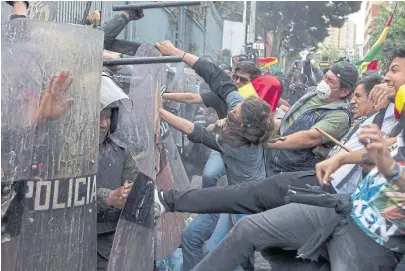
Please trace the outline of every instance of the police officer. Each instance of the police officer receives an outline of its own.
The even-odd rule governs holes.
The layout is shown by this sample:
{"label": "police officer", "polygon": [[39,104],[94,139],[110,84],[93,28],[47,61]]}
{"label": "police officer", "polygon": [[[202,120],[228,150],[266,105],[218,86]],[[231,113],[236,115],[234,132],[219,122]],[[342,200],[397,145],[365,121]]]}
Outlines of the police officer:
{"label": "police officer", "polygon": [[[134,160],[125,150],[122,144],[113,141],[112,134],[116,131],[117,127],[119,108],[119,103],[122,98],[128,98],[113,77],[108,73],[103,72],[101,88],[101,105],[100,120],[99,143],[99,170],[97,176],[97,187],[98,185],[97,195],[97,270],[107,270],[109,257],[110,255],[116,228],[120,214],[132,186],[132,181],[136,178],[138,171]],[[107,97],[117,97],[112,100]]]}

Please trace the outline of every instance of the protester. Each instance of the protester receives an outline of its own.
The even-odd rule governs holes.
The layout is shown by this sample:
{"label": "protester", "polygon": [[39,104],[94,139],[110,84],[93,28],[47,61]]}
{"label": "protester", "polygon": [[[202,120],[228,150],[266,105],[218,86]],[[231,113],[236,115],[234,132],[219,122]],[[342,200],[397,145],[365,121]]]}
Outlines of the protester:
{"label": "protester", "polygon": [[251,83],[253,87],[259,98],[263,99],[270,104],[272,112],[275,111],[276,107],[281,95],[282,90],[282,86],[281,81],[277,78],[273,76],[269,75],[261,75],[261,71],[257,65],[250,61],[243,61],[238,63],[235,69],[233,76],[234,83],[240,88],[241,88],[250,83]]}
{"label": "protester", "polygon": [[351,102],[354,114],[354,119],[356,120],[360,118],[364,118],[368,116],[368,114],[374,112],[374,106],[372,102],[369,98],[369,94],[375,85],[380,84],[382,80],[382,77],[378,75],[374,75],[363,77],[357,85],[352,97]]}
{"label": "protester", "polygon": [[289,104],[293,104],[298,101],[301,97],[305,95],[307,87],[307,83],[308,79],[306,75],[302,73],[297,73],[293,75],[292,82],[288,87],[283,93],[282,98],[288,101]]}
{"label": "protester", "polygon": [[304,61],[302,61],[302,68],[301,72],[306,75],[306,76],[308,80],[308,85],[311,86],[316,86],[318,82],[322,79],[322,71],[317,67],[313,65],[314,61],[313,60],[313,53],[309,53]]}
{"label": "protester", "polygon": [[254,63],[250,61],[243,61],[238,63],[236,67],[234,72],[233,77],[234,82],[237,86],[239,88],[245,85],[261,75],[261,71],[260,70],[255,63]]}
{"label": "protester", "polygon": [[[226,102],[228,108],[234,108],[237,103],[240,103],[242,96],[238,93],[236,85],[231,80],[223,71],[213,63],[184,52],[176,48],[168,41],[164,41],[156,44],[157,48],[161,51],[163,55],[181,55],[184,62],[192,67],[196,72],[200,76],[207,82],[212,92],[220,97],[221,100]],[[210,238],[214,230],[219,217],[218,215],[199,215],[190,223],[183,233],[182,247],[183,249],[183,270],[191,270],[203,257],[203,248],[204,242]],[[252,168],[252,169],[258,166],[257,160]],[[269,114],[270,110],[270,106],[268,111],[262,114]],[[262,158],[256,157],[260,163]]]}
{"label": "protester", "polygon": [[221,156],[225,165],[228,184],[233,184],[241,182],[248,182],[251,180],[260,180],[266,177],[262,143],[270,139],[273,127],[271,118],[268,112],[270,108],[267,103],[258,98],[249,98],[237,106],[233,111],[229,113],[225,123],[224,128],[218,136],[205,130],[200,126],[172,114],[160,108],[160,116],[172,126],[184,133],[188,134],[188,139],[195,143],[201,143],[221,153]]}
{"label": "protester", "polygon": [[144,16],[143,9],[136,9],[134,10],[125,11],[120,15],[115,15],[112,19],[108,21],[103,24],[103,29],[105,34],[104,37],[104,47],[105,49],[123,54],[131,55],[135,55],[137,48],[140,44],[138,43],[120,40],[116,39],[116,38],[130,21],[142,19]]}
{"label": "protester", "polygon": [[[257,183],[247,184],[242,184],[235,186],[223,188],[215,188],[198,191],[190,191],[181,196],[176,196],[177,192],[163,193],[164,197],[164,202],[171,206],[169,209],[176,208],[175,211],[184,211],[177,208],[184,208],[179,206],[180,202],[171,203],[173,199],[185,201],[180,204],[186,208],[192,208],[191,212],[212,212],[247,213],[240,209],[233,209],[237,204],[238,208],[245,208],[257,211],[268,210],[262,208],[272,208],[284,203],[283,199],[289,185],[305,187],[306,184],[316,185],[317,181],[314,171],[302,171],[293,173],[284,173]],[[361,179],[361,168],[351,163],[353,159],[357,159],[360,165],[362,162],[362,157],[365,152],[364,145],[359,142],[360,130],[360,125],[353,125],[347,135],[343,136],[342,144],[351,150],[349,154],[339,146],[335,146],[328,155],[329,159],[317,165],[318,170],[325,173],[326,179],[330,179],[333,189],[327,191],[342,193],[351,193],[355,190],[359,180]],[[405,49],[399,49],[394,52],[390,70],[383,78],[387,85],[384,92],[380,97],[381,101],[388,101],[388,97],[392,94],[388,86],[393,86],[395,93],[405,82]],[[396,123],[394,115],[394,104],[390,103],[386,109],[376,113],[358,124],[370,125],[374,124],[378,125],[384,133],[386,137],[389,137]],[[364,78],[357,84],[356,91],[358,92],[372,88],[369,97],[377,90],[383,92],[380,82],[380,77],[374,76],[369,78]],[[370,106],[366,106],[358,111],[366,116],[372,114],[373,110]],[[231,193],[248,193],[252,197],[231,197]],[[202,206],[201,202],[196,199],[201,196],[210,206]],[[390,145],[394,144],[396,140],[388,139]],[[192,200],[193,204],[187,204],[185,200]],[[194,210],[201,207],[206,209]],[[343,167],[342,163],[347,163]],[[235,198],[239,199],[235,203]],[[270,188],[273,184],[274,188]],[[217,200],[214,196],[218,196]],[[206,200],[209,196],[210,200]]]}
{"label": "protester", "polygon": [[[180,103],[193,104],[202,104],[209,108],[213,108],[216,112],[219,119],[224,119],[231,110],[233,110],[236,105],[243,101],[244,97],[240,95],[235,95],[235,97],[228,106],[227,102],[222,100],[215,92],[209,91],[211,92],[201,93],[200,94],[194,93],[186,93],[182,92],[170,93],[166,92],[161,95],[164,100],[172,101]],[[227,80],[228,74],[225,65],[225,67],[220,68],[224,71],[217,75],[220,76],[224,79],[222,80]]]}
{"label": "protester", "polygon": [[347,99],[354,90],[357,79],[358,73],[353,65],[346,63],[340,63],[337,65],[333,65],[322,81],[318,85],[316,89],[311,88],[308,93],[298,100],[285,115],[280,126],[280,134],[284,140],[273,143],[266,144],[267,152],[267,171],[268,177],[283,172],[291,172],[303,170],[310,170],[318,162],[325,158],[321,155],[313,152],[320,146],[327,149],[331,149],[333,145],[328,138],[321,134],[317,129],[321,129],[337,139],[340,140],[350,127],[352,115]]}
{"label": "protester", "polygon": [[[252,250],[261,250],[268,247],[278,247],[286,249],[298,249],[298,254],[300,258],[316,260],[327,251],[332,270],[369,270],[394,269],[405,250],[405,240],[403,218],[401,214],[401,203],[394,198],[405,197],[404,191],[401,187],[405,184],[405,176],[402,172],[402,167],[391,158],[387,143],[376,125],[363,126],[360,139],[366,146],[371,160],[378,166],[360,184],[358,190],[351,196],[352,204],[342,197],[336,198],[326,194],[324,198],[336,201],[342,209],[343,215],[339,214],[332,208],[328,208],[302,204],[290,204],[261,213],[242,218],[218,247],[203,260],[194,270],[232,270],[241,262],[249,256]],[[314,233],[324,235],[319,243],[312,246]],[[402,137],[398,137],[398,146],[403,147]],[[372,138],[372,143],[367,143],[368,138]],[[325,177],[321,176],[319,181],[323,182]],[[394,154],[399,151],[396,147]]]}
{"label": "protester", "polygon": [[[272,178],[268,178],[260,182],[246,183],[223,188],[214,188],[184,192],[170,191],[159,193],[157,198],[163,206],[162,210],[202,213],[220,212],[229,213],[242,213],[249,214],[262,212],[285,204],[284,198],[290,185],[305,188],[305,184],[316,185],[318,181],[313,170],[308,172],[283,173]],[[337,146],[329,154],[330,159],[319,165],[318,172],[326,172],[326,180],[332,172],[337,169],[333,176],[332,186],[324,186],[324,190],[333,193],[353,193],[361,176],[361,167],[351,164],[356,162],[343,157],[351,155]],[[388,86],[400,86],[405,83],[405,51],[400,49],[395,52],[390,70],[385,77]],[[394,112],[394,105],[390,104],[387,109],[371,116],[364,123],[368,125],[375,123],[380,124],[385,134],[389,134],[395,124]],[[358,142],[360,134],[358,130],[359,126],[354,125],[344,138],[342,143],[353,151],[358,163],[362,163],[361,158],[364,153],[362,144]],[[363,78],[356,87],[356,92],[363,93],[373,89],[372,93],[381,89],[380,78],[375,76],[368,78]],[[372,112],[372,107],[366,105],[363,109],[360,104],[359,114],[367,116]],[[392,94],[387,87],[386,92],[380,96],[381,100],[388,101],[387,97]],[[346,161],[347,165],[339,168],[340,162]],[[393,144],[394,140],[389,140],[389,145]],[[332,161],[339,161],[338,163]]]}
{"label": "protester", "polygon": [[[285,204],[284,198],[287,192],[289,186],[300,187],[305,188],[307,184],[312,185],[317,185],[318,181],[314,170],[308,171],[301,171],[289,173],[282,173],[259,182],[247,183],[221,188],[215,188],[199,190],[193,190],[185,192],[178,192],[174,190],[164,192],[160,194],[160,198],[167,211],[171,211],[201,213],[210,213],[214,212],[250,214],[265,211]],[[374,123],[382,127],[382,131],[388,135],[391,131],[395,124],[394,112],[394,105],[390,104],[387,110],[364,119],[356,125],[353,125],[347,134],[343,138],[341,142],[346,147],[354,151],[362,150],[364,148],[363,144],[359,143],[360,128],[360,124],[370,124]],[[325,187],[326,191],[332,193],[351,193],[355,191],[357,184],[361,177],[361,166],[347,164],[337,169],[333,176],[332,186]],[[370,90],[381,82],[380,76],[359,82],[356,88],[356,91]],[[347,152],[341,148],[337,146],[333,148],[328,157],[331,159]],[[359,111],[366,115],[373,114],[372,108],[367,106]]]}

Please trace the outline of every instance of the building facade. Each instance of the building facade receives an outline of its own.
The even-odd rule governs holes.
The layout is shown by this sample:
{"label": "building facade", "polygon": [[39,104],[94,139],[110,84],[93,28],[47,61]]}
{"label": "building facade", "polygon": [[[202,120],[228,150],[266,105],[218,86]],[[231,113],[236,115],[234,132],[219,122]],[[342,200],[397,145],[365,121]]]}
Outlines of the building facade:
{"label": "building facade", "polygon": [[341,28],[329,27],[328,30],[329,35],[323,42],[323,46],[330,49],[335,49],[341,51],[342,55],[346,56],[350,59],[352,59],[356,53],[356,31],[357,31],[355,23],[349,20],[347,20]]}
{"label": "building facade", "polygon": [[389,5],[389,1],[365,1],[365,15],[364,34],[364,38],[363,45],[364,43],[363,51],[363,55],[366,55],[367,53],[373,45],[374,44],[370,44],[370,37],[369,33],[373,31],[375,19],[379,14],[380,12],[381,6],[388,7]]}

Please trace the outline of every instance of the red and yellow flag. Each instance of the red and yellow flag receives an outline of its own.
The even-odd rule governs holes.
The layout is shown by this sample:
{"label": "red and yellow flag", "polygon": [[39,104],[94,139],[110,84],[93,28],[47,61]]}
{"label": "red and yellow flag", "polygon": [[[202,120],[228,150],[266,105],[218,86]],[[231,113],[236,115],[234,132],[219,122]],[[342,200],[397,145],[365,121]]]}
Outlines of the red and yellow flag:
{"label": "red and yellow flag", "polygon": [[259,66],[265,68],[269,67],[274,64],[278,63],[278,59],[273,57],[270,57],[266,58],[259,58],[258,61]]}
{"label": "red and yellow flag", "polygon": [[251,82],[249,82],[249,83],[239,88],[238,89],[239,93],[246,99],[251,96],[258,97],[258,95],[256,91]]}
{"label": "red and yellow flag", "polygon": [[364,59],[357,62],[356,65],[358,68],[360,73],[363,73],[368,70],[377,70],[378,59],[381,57],[382,52],[383,48],[383,44],[387,37],[390,25],[394,16],[394,12],[393,12],[388,21],[383,31],[378,39],[365,57]]}

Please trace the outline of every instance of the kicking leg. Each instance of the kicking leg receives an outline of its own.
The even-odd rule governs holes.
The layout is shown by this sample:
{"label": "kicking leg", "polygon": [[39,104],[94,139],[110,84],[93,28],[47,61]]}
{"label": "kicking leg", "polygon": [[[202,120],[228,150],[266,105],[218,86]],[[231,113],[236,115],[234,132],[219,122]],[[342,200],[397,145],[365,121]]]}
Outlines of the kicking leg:
{"label": "kicking leg", "polygon": [[218,247],[217,247],[197,265],[194,270],[199,271],[209,271],[232,270],[237,266],[248,259],[254,250],[261,250],[270,247],[279,247],[287,250],[300,248],[312,235],[317,229],[326,225],[331,219],[337,215],[334,209],[305,205],[294,204],[289,204],[265,212],[245,217],[240,220]]}
{"label": "kicking leg", "polygon": [[171,190],[163,192],[160,196],[161,204],[165,206],[166,211],[177,212],[204,213],[223,213],[250,214],[262,212],[286,204],[284,199],[289,185],[305,188],[306,184],[314,185],[318,184],[314,171],[306,171],[304,172],[285,173],[256,182],[250,182],[219,188],[215,187],[203,189],[186,191],[180,192],[176,190]]}

